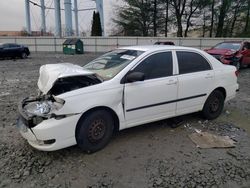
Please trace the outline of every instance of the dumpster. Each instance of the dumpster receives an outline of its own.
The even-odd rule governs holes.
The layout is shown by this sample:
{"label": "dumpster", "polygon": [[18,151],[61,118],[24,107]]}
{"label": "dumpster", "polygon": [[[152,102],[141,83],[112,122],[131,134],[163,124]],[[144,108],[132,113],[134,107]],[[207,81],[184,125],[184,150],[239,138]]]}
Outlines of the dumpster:
{"label": "dumpster", "polygon": [[66,54],[74,55],[75,54],[83,54],[84,50],[83,47],[83,43],[80,39],[74,38],[72,39],[67,39],[63,44],[63,53]]}

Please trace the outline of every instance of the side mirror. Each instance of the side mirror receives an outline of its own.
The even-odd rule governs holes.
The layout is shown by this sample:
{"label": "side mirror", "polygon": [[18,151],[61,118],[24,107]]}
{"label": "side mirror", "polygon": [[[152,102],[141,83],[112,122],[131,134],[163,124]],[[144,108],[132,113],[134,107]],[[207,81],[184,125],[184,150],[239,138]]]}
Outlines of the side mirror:
{"label": "side mirror", "polygon": [[130,72],[126,77],[126,83],[130,83],[140,81],[144,81],[145,79],[145,74],[140,72]]}

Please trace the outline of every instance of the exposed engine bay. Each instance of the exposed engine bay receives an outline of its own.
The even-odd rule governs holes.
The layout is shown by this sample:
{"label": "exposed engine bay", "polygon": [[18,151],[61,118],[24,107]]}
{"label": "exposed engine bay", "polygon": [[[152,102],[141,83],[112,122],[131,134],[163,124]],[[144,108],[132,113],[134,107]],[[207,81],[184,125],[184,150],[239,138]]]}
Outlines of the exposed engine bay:
{"label": "exposed engine bay", "polygon": [[101,79],[94,75],[85,75],[83,76],[76,76],[70,77],[60,78],[55,82],[53,86],[49,92],[49,94],[55,95],[59,95],[63,93],[64,93],[78,89],[101,83],[102,82]]}

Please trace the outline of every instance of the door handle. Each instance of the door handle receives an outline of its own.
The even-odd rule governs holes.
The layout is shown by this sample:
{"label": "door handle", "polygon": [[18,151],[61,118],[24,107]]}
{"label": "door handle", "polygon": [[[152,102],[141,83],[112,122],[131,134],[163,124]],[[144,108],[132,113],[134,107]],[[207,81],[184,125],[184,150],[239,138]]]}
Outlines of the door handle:
{"label": "door handle", "polygon": [[205,78],[208,79],[210,79],[214,77],[210,74],[206,74]]}
{"label": "door handle", "polygon": [[177,84],[177,80],[169,80],[167,84],[168,85],[173,85]]}
{"label": "door handle", "polygon": [[204,78],[209,79],[213,78],[213,76],[207,76]]}

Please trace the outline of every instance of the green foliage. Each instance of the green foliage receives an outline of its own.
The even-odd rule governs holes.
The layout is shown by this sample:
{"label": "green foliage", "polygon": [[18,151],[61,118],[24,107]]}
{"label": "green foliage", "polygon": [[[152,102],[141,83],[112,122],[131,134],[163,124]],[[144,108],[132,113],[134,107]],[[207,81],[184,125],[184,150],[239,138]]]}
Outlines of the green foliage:
{"label": "green foliage", "polygon": [[102,36],[102,29],[101,25],[100,16],[98,12],[96,14],[95,10],[93,13],[92,26],[91,32],[91,36]]}
{"label": "green foliage", "polygon": [[154,15],[154,6],[152,2],[152,0],[123,0],[128,4],[125,6],[120,8],[117,19],[114,19],[114,22],[118,25],[123,28],[124,34],[124,35],[133,36],[147,36],[151,35],[152,31],[151,29],[152,27],[154,16],[158,16],[158,14]]}

